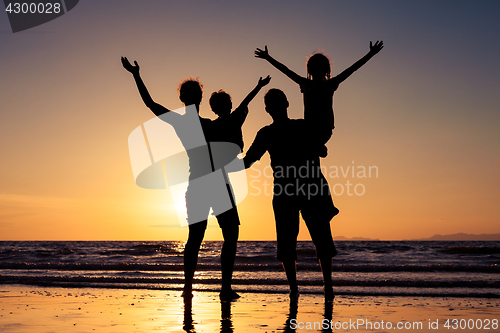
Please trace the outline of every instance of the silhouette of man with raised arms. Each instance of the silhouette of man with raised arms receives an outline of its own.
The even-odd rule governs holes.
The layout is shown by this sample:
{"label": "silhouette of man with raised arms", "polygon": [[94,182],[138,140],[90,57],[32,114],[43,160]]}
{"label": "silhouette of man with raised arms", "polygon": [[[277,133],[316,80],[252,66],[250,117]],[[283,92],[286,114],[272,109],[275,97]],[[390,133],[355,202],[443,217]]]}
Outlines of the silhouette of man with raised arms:
{"label": "silhouette of man with raised arms", "polygon": [[273,208],[275,217],[277,236],[277,258],[282,262],[290,288],[290,298],[295,301],[299,296],[296,275],[296,244],[299,231],[299,212],[301,213],[309,231],[316,248],[318,258],[323,272],[325,295],[325,301],[332,301],[334,297],[332,287],[331,275],[332,269],[332,258],[337,254],[332,238],[330,226],[330,220],[339,212],[333,203],[328,184],[321,172],[318,151],[312,148],[317,144],[311,124],[303,119],[289,119],[287,112],[289,104],[285,94],[280,89],[270,89],[264,97],[265,109],[273,119],[273,123],[259,130],[255,139],[244,158],[245,168],[249,167],[269,151],[274,180],[273,195]]}
{"label": "silhouette of man with raised arms", "polygon": [[[220,295],[221,299],[226,300],[236,299],[240,296],[232,290],[231,285],[232,276],[239,232],[239,218],[230,185],[226,173],[222,172],[223,178],[203,177],[217,171],[208,142],[219,141],[232,142],[225,140],[224,132],[233,133],[239,130],[231,127],[234,123],[241,128],[244,120],[236,122],[216,122],[199,116],[199,108],[203,95],[202,86],[197,80],[189,79],[180,84],[179,91],[179,98],[185,106],[185,114],[178,114],[153,101],[139,73],[139,66],[136,61],[132,66],[126,57],[121,57],[123,67],[133,75],[140,94],[145,104],[156,116],[172,125],[185,149],[189,160],[189,182],[186,194],[186,204],[189,229],[188,239],[184,251],[184,267],[185,283],[182,296],[187,300],[192,299],[192,285],[200,247],[206,230],[208,215],[212,207],[222,231],[224,240],[221,252],[222,284]],[[246,117],[247,107],[249,103],[271,78],[260,79],[257,85],[242,102],[237,109]],[[229,208],[225,204],[229,196],[232,204]],[[234,118],[241,118],[236,114]],[[163,116],[168,113],[168,117]]]}

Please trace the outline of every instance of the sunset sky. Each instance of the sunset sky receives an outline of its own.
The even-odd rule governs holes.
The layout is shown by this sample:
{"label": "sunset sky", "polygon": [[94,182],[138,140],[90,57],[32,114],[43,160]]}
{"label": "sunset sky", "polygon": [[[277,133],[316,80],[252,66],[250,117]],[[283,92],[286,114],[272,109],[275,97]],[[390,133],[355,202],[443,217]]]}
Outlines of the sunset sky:
{"label": "sunset sky", "polygon": [[[205,88],[200,115],[214,119],[207,100],[213,90],[226,89],[236,106],[256,84],[260,76],[272,75],[270,86],[284,90],[290,102],[289,115],[294,119],[303,117],[302,95],[298,86],[265,61],[254,57],[254,48],[268,46],[270,54],[304,77],[306,57],[319,49],[331,58],[334,76],[368,53],[370,41],[384,40],[384,49],[340,86],[335,95],[336,130],[328,144],[329,154],[321,163],[330,171],[327,177],[331,187],[337,184],[334,200],[341,213],[331,223],[334,236],[379,238],[385,240],[413,239],[453,233],[500,233],[500,19],[500,2],[493,1],[176,1],[82,0],[72,11],[46,24],[13,34],[6,13],[0,13],[0,154],[0,240],[186,240],[188,230],[179,226],[169,190],[144,190],[135,184],[129,157],[128,136],[137,127],[155,116],[143,105],[131,75],[122,68],[120,56],[139,61],[142,76],[155,101],[171,109],[182,107],[177,94],[178,83],[189,76],[199,77]],[[259,179],[261,193],[251,186],[247,198],[240,204],[241,240],[275,240],[274,219],[270,195],[263,194],[265,177],[257,177],[269,164],[268,154],[246,174],[249,180]],[[247,149],[259,129],[272,121],[263,108],[263,90],[250,105],[250,112],[242,131]],[[206,240],[221,240],[221,233],[214,219],[207,230]],[[374,166],[371,178],[361,178],[350,171]],[[299,239],[311,239],[303,225]],[[353,184],[349,196],[346,183]]]}

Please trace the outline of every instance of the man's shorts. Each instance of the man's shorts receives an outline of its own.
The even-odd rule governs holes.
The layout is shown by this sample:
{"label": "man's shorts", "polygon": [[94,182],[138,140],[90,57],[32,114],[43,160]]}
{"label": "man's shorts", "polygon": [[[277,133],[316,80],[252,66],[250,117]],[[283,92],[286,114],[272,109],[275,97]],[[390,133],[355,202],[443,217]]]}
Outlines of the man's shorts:
{"label": "man's shorts", "polygon": [[[299,213],[301,213],[303,218],[310,233],[312,240],[316,247],[317,255],[318,259],[329,259],[336,255],[336,251],[331,233],[330,224],[330,220],[338,213],[338,209],[334,206],[330,192],[325,186],[325,190],[312,196],[312,193],[304,195],[301,193],[297,195],[289,195],[283,192],[278,196],[276,191],[273,200],[273,207],[276,221],[277,241],[277,256],[279,261],[288,261],[297,259],[296,248],[297,239],[299,231]],[[322,184],[327,181],[322,177],[317,184]]]}
{"label": "man's shorts", "polygon": [[220,226],[228,224],[240,224],[236,208],[232,194],[232,189],[230,185],[225,183],[224,178],[220,177],[214,173],[211,178],[206,177],[190,180],[186,193],[187,220],[189,225],[201,222],[206,221],[212,208],[214,214],[217,218]]}

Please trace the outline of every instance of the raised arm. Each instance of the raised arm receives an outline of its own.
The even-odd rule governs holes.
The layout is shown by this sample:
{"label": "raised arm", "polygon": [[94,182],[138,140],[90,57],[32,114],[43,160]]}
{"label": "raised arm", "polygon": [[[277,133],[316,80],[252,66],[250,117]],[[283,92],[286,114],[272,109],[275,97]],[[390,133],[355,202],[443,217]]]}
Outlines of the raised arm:
{"label": "raised arm", "polygon": [[244,99],[240,104],[238,108],[244,107],[242,108],[247,108],[249,104],[258,93],[262,87],[266,86],[270,82],[271,78],[269,75],[267,77],[263,79],[261,76],[256,86]]}
{"label": "raised arm", "polygon": [[302,77],[291,70],[283,64],[278,61],[269,55],[269,53],[266,45],[264,50],[257,48],[255,52],[255,57],[267,60],[270,63],[277,69],[287,76],[293,81],[298,84],[301,84],[303,80],[307,80],[303,77]]}
{"label": "raised arm", "polygon": [[134,61],[135,66],[132,65],[126,57],[121,57],[121,61],[123,66],[128,72],[132,73],[138,89],[142,99],[145,104],[156,116],[160,116],[160,115],[170,111],[170,110],[155,102],[154,102],[147,89],[141,77],[140,76],[139,71],[140,67],[136,61]]}
{"label": "raised arm", "polygon": [[370,43],[370,50],[366,55],[351,66],[338,75],[336,77],[338,83],[340,83],[347,79],[348,77],[365,64],[376,54],[383,48],[383,41],[377,41],[373,46],[371,40]]}
{"label": "raised arm", "polygon": [[235,110],[231,113],[231,117],[233,117],[238,124],[242,125],[244,122],[248,113],[248,105],[258,93],[260,89],[269,83],[271,79],[269,75],[265,78],[263,80],[261,76],[255,88],[249,93]]}

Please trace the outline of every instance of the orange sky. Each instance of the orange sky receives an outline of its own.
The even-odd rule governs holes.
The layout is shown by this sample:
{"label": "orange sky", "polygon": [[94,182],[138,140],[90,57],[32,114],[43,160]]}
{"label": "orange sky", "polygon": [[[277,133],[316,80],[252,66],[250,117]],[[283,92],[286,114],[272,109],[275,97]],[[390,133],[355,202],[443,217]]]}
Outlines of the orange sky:
{"label": "orange sky", "polygon": [[[330,174],[329,183],[339,191],[348,182],[365,190],[363,195],[333,195],[341,213],[332,222],[333,236],[408,239],[455,233],[500,233],[500,178],[499,83],[500,27],[496,15],[500,5],[493,3],[472,4],[468,2],[433,5],[434,12],[427,10],[432,3],[405,4],[395,1],[366,4],[320,2],[312,9],[304,2],[165,3],[113,1],[82,1],[70,13],[41,26],[15,34],[11,33],[6,14],[0,14],[0,110],[1,114],[0,133],[2,161],[0,168],[0,240],[185,240],[188,229],[179,227],[168,190],[144,190],[134,184],[126,141],[131,131],[154,116],[142,103],[130,75],[121,68],[120,55],[140,62],[142,75],[155,101],[172,109],[180,107],[176,91],[179,81],[190,76],[198,76],[205,87],[205,100],[201,106],[201,116],[212,118],[207,98],[213,90],[226,89],[236,105],[256,85],[259,76],[272,75],[271,87],[278,87],[288,94],[291,118],[302,117],[302,96],[298,87],[264,61],[253,58],[253,49],[267,44],[272,55],[305,76],[305,60],[315,49],[321,49],[332,58],[334,76],[367,53],[370,40],[384,39],[385,49],[338,88],[335,97],[336,131],[328,144],[329,156],[321,161],[328,170],[376,166],[379,177],[366,178]],[[242,240],[275,240],[271,197],[250,188],[248,197],[239,206]],[[272,121],[263,109],[262,91],[250,105],[250,113],[242,130],[247,149],[259,129]],[[220,230],[212,220],[205,239],[221,240]],[[267,156],[247,174],[251,180],[270,163]],[[299,238],[310,239],[304,227]]]}

